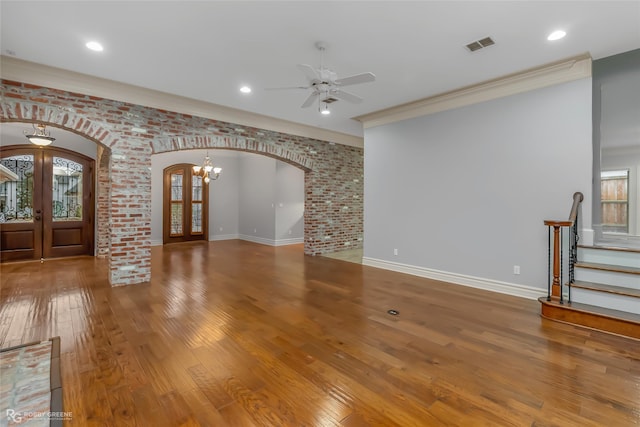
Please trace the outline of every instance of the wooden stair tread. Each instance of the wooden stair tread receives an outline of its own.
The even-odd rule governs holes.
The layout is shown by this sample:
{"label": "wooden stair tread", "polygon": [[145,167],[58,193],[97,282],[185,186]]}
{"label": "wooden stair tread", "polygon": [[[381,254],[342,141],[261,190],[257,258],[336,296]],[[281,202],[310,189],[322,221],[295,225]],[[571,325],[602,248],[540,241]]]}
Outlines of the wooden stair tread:
{"label": "wooden stair tread", "polygon": [[546,297],[541,297],[539,300],[544,303],[580,312],[597,314],[605,317],[619,319],[636,323],[637,323],[640,328],[640,315],[632,313],[600,307],[582,303],[573,302],[569,303],[565,300],[563,305],[556,300],[546,301]]}
{"label": "wooden stair tread", "polygon": [[538,298],[542,308],[541,315],[545,318],[556,321],[585,327],[597,330],[603,332],[607,332],[640,340],[640,315],[575,302],[560,304],[558,300],[547,301],[547,297]]}
{"label": "wooden stair tread", "polygon": [[599,245],[598,244],[592,245],[580,245],[582,244],[578,245],[579,248],[590,249],[603,250],[618,251],[625,252],[640,253],[640,249],[636,248],[624,247],[615,246]]}
{"label": "wooden stair tread", "polygon": [[596,263],[584,262],[580,261],[575,264],[575,268],[583,268],[616,272],[622,273],[635,274],[640,275],[640,268],[607,264]]}
{"label": "wooden stair tread", "polygon": [[595,291],[612,293],[631,297],[640,298],[640,289],[618,286],[604,284],[591,282],[581,281],[575,281],[571,286],[577,288],[586,289]]}

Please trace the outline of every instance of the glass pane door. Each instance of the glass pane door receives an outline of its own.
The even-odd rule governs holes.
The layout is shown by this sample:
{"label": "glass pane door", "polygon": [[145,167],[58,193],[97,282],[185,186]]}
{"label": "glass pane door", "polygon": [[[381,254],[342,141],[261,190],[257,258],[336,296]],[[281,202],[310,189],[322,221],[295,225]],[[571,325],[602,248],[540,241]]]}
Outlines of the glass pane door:
{"label": "glass pane door", "polygon": [[193,173],[192,164],[177,164],[164,169],[164,196],[163,219],[163,243],[170,243],[207,239],[207,207],[208,199],[207,195],[208,185],[202,177]]}
{"label": "glass pane door", "polygon": [[52,221],[82,221],[83,211],[83,184],[82,180],[83,172],[83,165],[65,158],[54,156],[52,162],[53,166],[52,177]]}
{"label": "glass pane door", "polygon": [[179,172],[171,174],[171,230],[170,235],[174,237],[183,235],[183,225],[184,221],[183,208],[183,171],[179,171]]}
{"label": "glass pane door", "polygon": [[191,234],[201,234],[203,231],[203,223],[202,218],[203,214],[202,210],[203,196],[203,180],[202,176],[192,176],[192,181],[191,214]]}
{"label": "glass pane door", "polygon": [[93,254],[94,234],[94,224],[93,219],[95,206],[93,192],[94,184],[93,159],[58,147],[36,148],[29,146],[0,147],[0,261],[40,259]]}
{"label": "glass pane door", "polygon": [[34,156],[30,154],[13,156],[4,158],[0,160],[0,223],[33,222],[34,216],[33,202],[34,182]]}

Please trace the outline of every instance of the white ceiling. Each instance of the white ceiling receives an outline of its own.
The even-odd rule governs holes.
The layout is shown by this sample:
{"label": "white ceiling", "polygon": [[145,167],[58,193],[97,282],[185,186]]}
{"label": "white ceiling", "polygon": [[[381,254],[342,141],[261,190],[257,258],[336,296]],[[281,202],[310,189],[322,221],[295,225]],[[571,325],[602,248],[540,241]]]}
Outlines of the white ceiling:
{"label": "white ceiling", "polygon": [[[294,1],[19,1],[1,0],[1,53],[8,56],[300,123],[358,136],[362,136],[362,127],[354,117],[459,88],[587,52],[595,59],[640,48],[640,1]],[[331,116],[321,116],[315,107],[300,109],[309,92],[301,91],[265,91],[270,87],[305,85],[306,80],[295,64],[319,65],[320,55],[313,45],[318,40],[328,44],[323,63],[342,77],[369,71],[377,76],[377,81],[349,87],[350,91],[364,98],[364,103],[356,105],[342,101],[332,104]],[[487,36],[492,37],[497,44],[473,53],[467,51],[464,45]],[[545,37],[555,29],[564,29],[568,35],[560,41],[548,42]],[[84,44],[94,39],[105,45],[103,53],[89,51]],[[239,87],[246,84],[254,89],[250,95],[240,94]]]}

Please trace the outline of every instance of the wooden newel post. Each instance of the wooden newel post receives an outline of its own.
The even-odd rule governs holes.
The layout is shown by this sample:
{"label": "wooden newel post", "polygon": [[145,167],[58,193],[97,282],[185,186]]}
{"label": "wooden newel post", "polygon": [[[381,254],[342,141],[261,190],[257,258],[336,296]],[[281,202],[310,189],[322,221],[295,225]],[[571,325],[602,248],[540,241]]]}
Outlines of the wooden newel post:
{"label": "wooden newel post", "polygon": [[561,276],[560,278],[561,261],[560,252],[561,240],[560,227],[569,227],[573,225],[573,221],[562,221],[544,220],[545,225],[553,227],[553,278],[551,290],[551,295],[554,297],[561,297]]}

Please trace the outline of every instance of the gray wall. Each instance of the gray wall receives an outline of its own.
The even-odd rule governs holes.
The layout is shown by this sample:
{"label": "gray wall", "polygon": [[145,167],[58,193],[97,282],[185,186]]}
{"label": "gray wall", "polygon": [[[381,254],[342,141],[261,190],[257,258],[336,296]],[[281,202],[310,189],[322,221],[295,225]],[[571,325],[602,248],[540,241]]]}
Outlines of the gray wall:
{"label": "gray wall", "polygon": [[[572,82],[365,130],[365,224],[364,253],[365,259],[461,275],[485,281],[524,287],[531,291],[546,291],[547,251],[547,230],[543,223],[544,219],[567,219],[574,191],[582,191],[586,197],[583,206],[590,207],[592,155],[591,120],[591,78]],[[589,208],[581,210],[581,228],[591,228],[591,213]],[[520,266],[521,275],[514,275],[513,265]]]}

